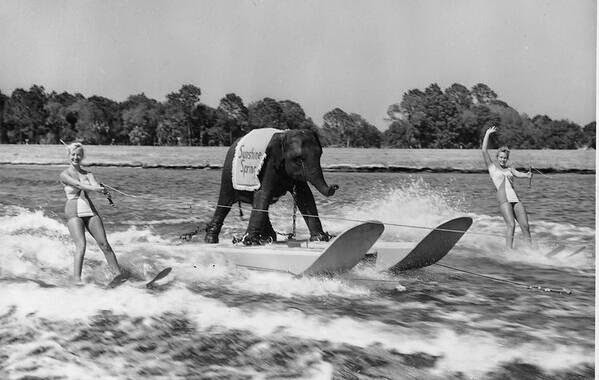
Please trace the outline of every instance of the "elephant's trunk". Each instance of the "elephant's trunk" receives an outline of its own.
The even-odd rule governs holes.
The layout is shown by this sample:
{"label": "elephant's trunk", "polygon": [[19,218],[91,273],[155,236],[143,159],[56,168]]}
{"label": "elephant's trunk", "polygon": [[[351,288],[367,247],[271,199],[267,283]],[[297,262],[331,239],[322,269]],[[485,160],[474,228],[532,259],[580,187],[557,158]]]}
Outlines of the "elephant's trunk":
{"label": "elephant's trunk", "polygon": [[322,169],[320,167],[310,173],[307,173],[307,179],[311,184],[315,186],[318,191],[323,195],[327,197],[332,196],[339,187],[338,185],[334,184],[331,187],[327,184],[322,173]]}

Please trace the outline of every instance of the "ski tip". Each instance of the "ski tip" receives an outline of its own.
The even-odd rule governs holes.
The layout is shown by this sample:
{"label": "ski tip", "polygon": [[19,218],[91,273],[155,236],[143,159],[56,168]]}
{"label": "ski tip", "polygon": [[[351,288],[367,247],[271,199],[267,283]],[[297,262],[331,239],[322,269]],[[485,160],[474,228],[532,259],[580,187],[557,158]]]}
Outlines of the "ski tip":
{"label": "ski tip", "polygon": [[171,267],[167,267],[161,271],[151,280],[147,283],[146,284],[146,288],[152,288],[153,284],[157,281],[167,276],[172,270],[172,268]]}

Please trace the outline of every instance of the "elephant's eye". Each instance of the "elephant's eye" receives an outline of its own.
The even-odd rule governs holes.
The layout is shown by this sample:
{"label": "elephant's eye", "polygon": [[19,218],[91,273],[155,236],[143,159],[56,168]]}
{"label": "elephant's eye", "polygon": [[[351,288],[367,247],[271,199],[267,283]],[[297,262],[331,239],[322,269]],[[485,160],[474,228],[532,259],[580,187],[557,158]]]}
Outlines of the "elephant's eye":
{"label": "elephant's eye", "polygon": [[303,161],[303,160],[301,156],[294,158],[294,163],[297,165],[302,165]]}

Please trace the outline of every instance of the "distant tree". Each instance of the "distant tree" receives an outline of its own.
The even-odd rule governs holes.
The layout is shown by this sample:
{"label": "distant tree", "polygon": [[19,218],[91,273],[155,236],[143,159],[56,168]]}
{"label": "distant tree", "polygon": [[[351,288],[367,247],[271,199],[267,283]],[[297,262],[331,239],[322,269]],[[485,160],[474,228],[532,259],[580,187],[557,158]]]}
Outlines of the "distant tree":
{"label": "distant tree", "polygon": [[[196,108],[200,103],[201,89],[195,85],[189,84],[185,84],[176,92],[170,93],[166,96],[167,100],[165,105],[166,109],[166,116],[170,121],[171,125],[174,123],[179,123],[175,130],[177,130],[176,136],[179,140],[184,139],[186,145],[192,145],[192,140],[196,138],[199,139],[201,135],[201,127],[194,118],[194,112]],[[181,131],[185,132],[181,137]]]}
{"label": "distant tree", "polygon": [[318,128],[310,118],[307,118],[305,113],[301,105],[297,103],[290,100],[284,100],[278,102],[281,107],[282,113],[282,117],[283,121],[288,129],[309,129],[315,131],[317,131]]}
{"label": "distant tree", "polygon": [[53,91],[48,97],[44,106],[46,113],[46,118],[45,123],[49,130],[47,137],[46,135],[45,143],[58,143],[59,140],[70,141],[75,139],[76,133],[73,127],[76,122],[76,119],[72,126],[68,121],[68,107],[74,103],[78,98],[74,95],[64,92],[60,94]]}
{"label": "distant tree", "polygon": [[231,145],[233,141],[244,134],[248,128],[249,118],[249,113],[248,109],[244,104],[242,98],[233,93],[225,95],[220,101],[216,113],[216,119],[214,127],[209,133],[208,144],[213,145]]}
{"label": "distant tree", "polygon": [[129,143],[136,145],[153,145],[156,141],[156,130],[162,115],[162,106],[156,100],[148,98],[143,94],[129,96],[127,100],[121,104],[121,110],[124,132],[127,133]]}
{"label": "distant tree", "polygon": [[528,149],[534,148],[538,142],[538,134],[535,125],[526,117],[521,115],[514,109],[501,102],[494,101],[490,104],[482,107],[486,107],[495,115],[499,116],[499,120],[494,124],[500,127],[497,135],[502,145],[507,145],[513,148]]}
{"label": "distant tree", "polygon": [[[492,112],[486,107],[477,105],[461,113],[461,120],[457,127],[456,132],[457,134],[456,139],[458,147],[468,149],[479,148],[481,143],[483,134],[485,130],[492,126],[500,126],[500,117],[496,114]],[[495,135],[491,135],[491,140],[495,139]]]}
{"label": "distant tree", "polygon": [[183,121],[179,121],[173,118],[164,118],[158,123],[156,131],[156,135],[157,141],[159,145],[181,145],[186,137],[185,134],[186,131],[180,127],[180,123]]}
{"label": "distant tree", "polygon": [[128,131],[123,128],[120,110],[120,105],[116,102],[105,97],[95,95],[88,98],[88,101],[91,107],[92,117],[92,123],[97,135],[96,140],[98,144],[111,144],[112,142],[121,143],[128,143],[129,141]]}
{"label": "distant tree", "polygon": [[249,129],[264,128],[269,128],[286,129],[287,127],[283,115],[283,109],[280,104],[276,100],[267,97],[259,101],[251,103],[248,107],[249,119]]}
{"label": "distant tree", "polygon": [[458,109],[462,111],[467,110],[472,106],[473,102],[473,97],[468,88],[460,84],[455,83],[445,90],[445,95],[456,105]]}
{"label": "distant tree", "polygon": [[194,111],[193,116],[193,125],[195,126],[195,130],[200,132],[198,133],[194,133],[193,145],[209,145],[209,131],[214,129],[218,121],[217,110],[207,105],[200,103]]}
{"label": "distant tree", "polygon": [[383,141],[384,145],[390,148],[418,148],[418,131],[409,122],[402,120],[392,121],[387,130],[384,131],[383,136]]}
{"label": "distant tree", "polygon": [[555,149],[575,149],[584,145],[584,135],[582,129],[578,124],[565,120],[556,120],[549,123],[549,128],[542,131],[543,137],[542,144],[542,148]]}
{"label": "distant tree", "polygon": [[596,149],[596,122],[594,121],[584,126],[583,130],[584,138],[584,144],[586,147]]}
{"label": "distant tree", "polygon": [[497,94],[487,85],[482,83],[478,83],[472,87],[471,92],[474,98],[478,104],[489,104],[493,101],[497,99]]}
{"label": "distant tree", "polygon": [[324,115],[324,124],[321,132],[326,142],[335,145],[341,145],[347,147],[380,147],[383,139],[382,133],[374,126],[367,121],[360,115],[355,113],[349,114],[339,108],[335,108]]}
{"label": "distant tree", "polygon": [[351,116],[338,107],[326,113],[323,117],[324,122],[323,127],[325,134],[331,138],[333,145],[341,145],[346,147],[350,147],[352,143],[352,139],[354,136],[354,132],[357,127]]}
{"label": "distant tree", "polygon": [[360,115],[353,112],[350,116],[356,126],[356,128],[352,135],[354,135],[353,140],[352,147],[357,147],[368,148],[373,147],[380,148],[383,138],[382,134],[375,126],[371,124],[367,121]]}
{"label": "distant tree", "polygon": [[8,101],[8,97],[5,95],[0,91],[0,144],[8,143],[8,138],[5,127],[4,126],[4,115],[5,105],[6,105]]}
{"label": "distant tree", "polygon": [[40,136],[45,136],[48,131],[45,125],[46,113],[44,107],[47,95],[43,86],[33,85],[29,90],[15,89],[7,102],[5,114],[6,131],[9,141],[20,143],[25,142],[40,143]]}

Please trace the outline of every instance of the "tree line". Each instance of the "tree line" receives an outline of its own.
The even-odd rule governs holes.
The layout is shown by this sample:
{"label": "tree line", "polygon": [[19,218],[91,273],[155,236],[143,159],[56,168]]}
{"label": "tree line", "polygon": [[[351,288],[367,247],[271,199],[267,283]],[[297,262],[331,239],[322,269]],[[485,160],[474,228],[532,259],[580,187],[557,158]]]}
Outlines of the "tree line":
{"label": "tree line", "polygon": [[0,92],[0,143],[21,143],[54,144],[64,141],[79,141],[88,144],[227,146],[239,137],[256,128],[300,129],[305,128],[317,131],[324,146],[354,147],[425,148],[478,148],[484,131],[493,124],[500,128],[494,143],[522,149],[562,149],[595,148],[595,122],[582,126],[564,119],[554,120],[545,115],[528,116],[519,112],[500,99],[490,87],[480,82],[470,89],[457,83],[444,90],[434,83],[423,90],[412,89],[404,93],[400,101],[388,106],[384,132],[358,114],[335,108],[323,115],[323,126],[318,126],[305,113],[301,105],[293,101],[267,98],[253,102],[246,106],[241,98],[234,93],[226,94],[215,109],[201,102],[201,89],[193,84],[185,84],[177,91],[167,94],[165,101],[158,101],[143,94],[131,95],[125,101],[119,102],[100,96],[86,97],[80,94],[46,92],[43,86],[34,85],[28,90],[17,88],[8,96]]}

